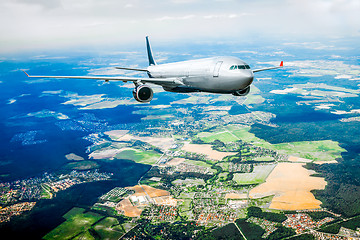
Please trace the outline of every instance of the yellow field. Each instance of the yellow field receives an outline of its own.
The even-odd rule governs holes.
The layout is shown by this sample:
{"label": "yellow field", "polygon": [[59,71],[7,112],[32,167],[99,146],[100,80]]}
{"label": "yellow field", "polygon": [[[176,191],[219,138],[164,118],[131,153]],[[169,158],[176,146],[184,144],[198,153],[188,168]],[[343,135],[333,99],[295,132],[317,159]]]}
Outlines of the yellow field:
{"label": "yellow field", "polygon": [[143,207],[151,203],[160,205],[164,205],[177,206],[178,200],[172,197],[168,191],[154,188],[149,186],[143,185],[138,185],[131,187],[126,187],[127,189],[136,191],[135,193],[125,199],[121,201],[117,204],[116,209],[126,216],[131,217],[140,217],[142,210],[136,206],[135,207],[128,198],[135,197],[150,197],[149,201],[143,202],[138,206]]}
{"label": "yellow field", "polygon": [[195,153],[207,155],[210,158],[216,160],[221,160],[225,157],[230,155],[234,155],[234,153],[224,152],[220,152],[212,149],[212,146],[209,144],[195,144],[185,143],[182,149],[182,150]]}
{"label": "yellow field", "polygon": [[310,191],[314,189],[324,189],[326,185],[324,178],[315,177],[311,177],[312,171],[303,168],[304,163],[279,163],[266,180],[266,182],[256,187],[250,191],[250,198],[259,198],[272,195],[275,195],[269,208],[285,210],[294,210],[313,209],[320,208],[321,202],[315,198],[313,194]]}
{"label": "yellow field", "polygon": [[169,196],[170,194],[168,191],[154,188],[149,186],[143,185],[137,185],[133,187],[125,187],[128,189],[133,190],[136,192],[131,196],[147,196],[147,195],[152,198],[154,198],[164,196]]}
{"label": "yellow field", "polygon": [[132,205],[129,199],[124,199],[117,205],[116,210],[124,211],[123,212],[123,214],[128,217],[137,217],[141,215],[142,210],[138,208],[137,207]]}
{"label": "yellow field", "polygon": [[225,196],[225,199],[243,199],[247,198],[247,194],[230,193],[229,193],[228,192]]}

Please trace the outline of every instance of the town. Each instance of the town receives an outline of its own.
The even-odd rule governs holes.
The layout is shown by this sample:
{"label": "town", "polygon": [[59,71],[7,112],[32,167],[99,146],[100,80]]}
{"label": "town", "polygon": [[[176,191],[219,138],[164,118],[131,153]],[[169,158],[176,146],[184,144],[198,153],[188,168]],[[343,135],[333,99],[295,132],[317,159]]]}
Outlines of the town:
{"label": "town", "polygon": [[45,172],[41,177],[37,177],[9,182],[0,183],[0,222],[9,221],[12,216],[21,214],[22,212],[31,210],[35,205],[37,200],[46,199],[50,199],[54,197],[57,192],[65,190],[75,185],[89,182],[109,180],[113,173],[102,173],[97,170],[87,171],[79,171],[73,170],[66,174],[60,174],[56,175]]}

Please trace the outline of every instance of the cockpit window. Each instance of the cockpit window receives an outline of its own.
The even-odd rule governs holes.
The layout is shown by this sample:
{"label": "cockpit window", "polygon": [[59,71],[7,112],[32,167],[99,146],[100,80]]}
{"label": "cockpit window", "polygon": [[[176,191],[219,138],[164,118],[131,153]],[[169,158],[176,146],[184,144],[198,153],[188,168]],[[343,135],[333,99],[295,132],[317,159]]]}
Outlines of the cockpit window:
{"label": "cockpit window", "polygon": [[250,66],[248,65],[232,65],[230,68],[230,70],[243,69],[250,69]]}

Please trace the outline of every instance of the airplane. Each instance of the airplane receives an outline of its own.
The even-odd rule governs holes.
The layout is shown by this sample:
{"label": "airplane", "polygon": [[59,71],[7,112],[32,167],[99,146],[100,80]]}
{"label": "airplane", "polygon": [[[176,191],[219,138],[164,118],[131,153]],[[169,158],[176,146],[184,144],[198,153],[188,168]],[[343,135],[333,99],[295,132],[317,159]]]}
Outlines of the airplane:
{"label": "airplane", "polygon": [[118,69],[146,72],[149,78],[132,77],[95,76],[50,76],[30,75],[24,71],[27,76],[31,78],[59,78],[82,79],[91,79],[109,81],[133,82],[135,86],[133,93],[134,98],[139,102],[145,103],[151,101],[153,97],[153,90],[147,83],[159,85],[166,91],[182,93],[199,92],[205,92],[225,94],[232,94],[235,96],[246,96],[250,91],[250,86],[254,78],[254,73],[267,70],[275,69],[283,67],[283,61],[281,61],[280,66],[252,70],[248,64],[236,57],[224,56],[214,57],[163,64],[157,64],[154,58],[148,36],[146,36],[146,45],[149,64],[148,68],[137,68],[115,67]]}

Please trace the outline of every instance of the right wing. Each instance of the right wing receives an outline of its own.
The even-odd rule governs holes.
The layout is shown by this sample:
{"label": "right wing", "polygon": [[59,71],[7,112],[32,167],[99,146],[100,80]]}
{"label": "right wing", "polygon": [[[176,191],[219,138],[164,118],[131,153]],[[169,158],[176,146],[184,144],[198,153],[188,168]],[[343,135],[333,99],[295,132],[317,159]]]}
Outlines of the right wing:
{"label": "right wing", "polygon": [[276,67],[272,67],[268,68],[259,69],[251,70],[254,72],[258,72],[268,70],[275,69],[283,67],[283,61],[281,61],[280,66]]}
{"label": "right wing", "polygon": [[95,80],[114,81],[130,82],[139,83],[150,83],[163,86],[176,86],[183,85],[182,78],[148,78],[126,77],[121,77],[99,76],[49,76],[33,75],[29,75],[27,72],[23,71],[29,78],[57,78],[78,79],[91,79]]}

